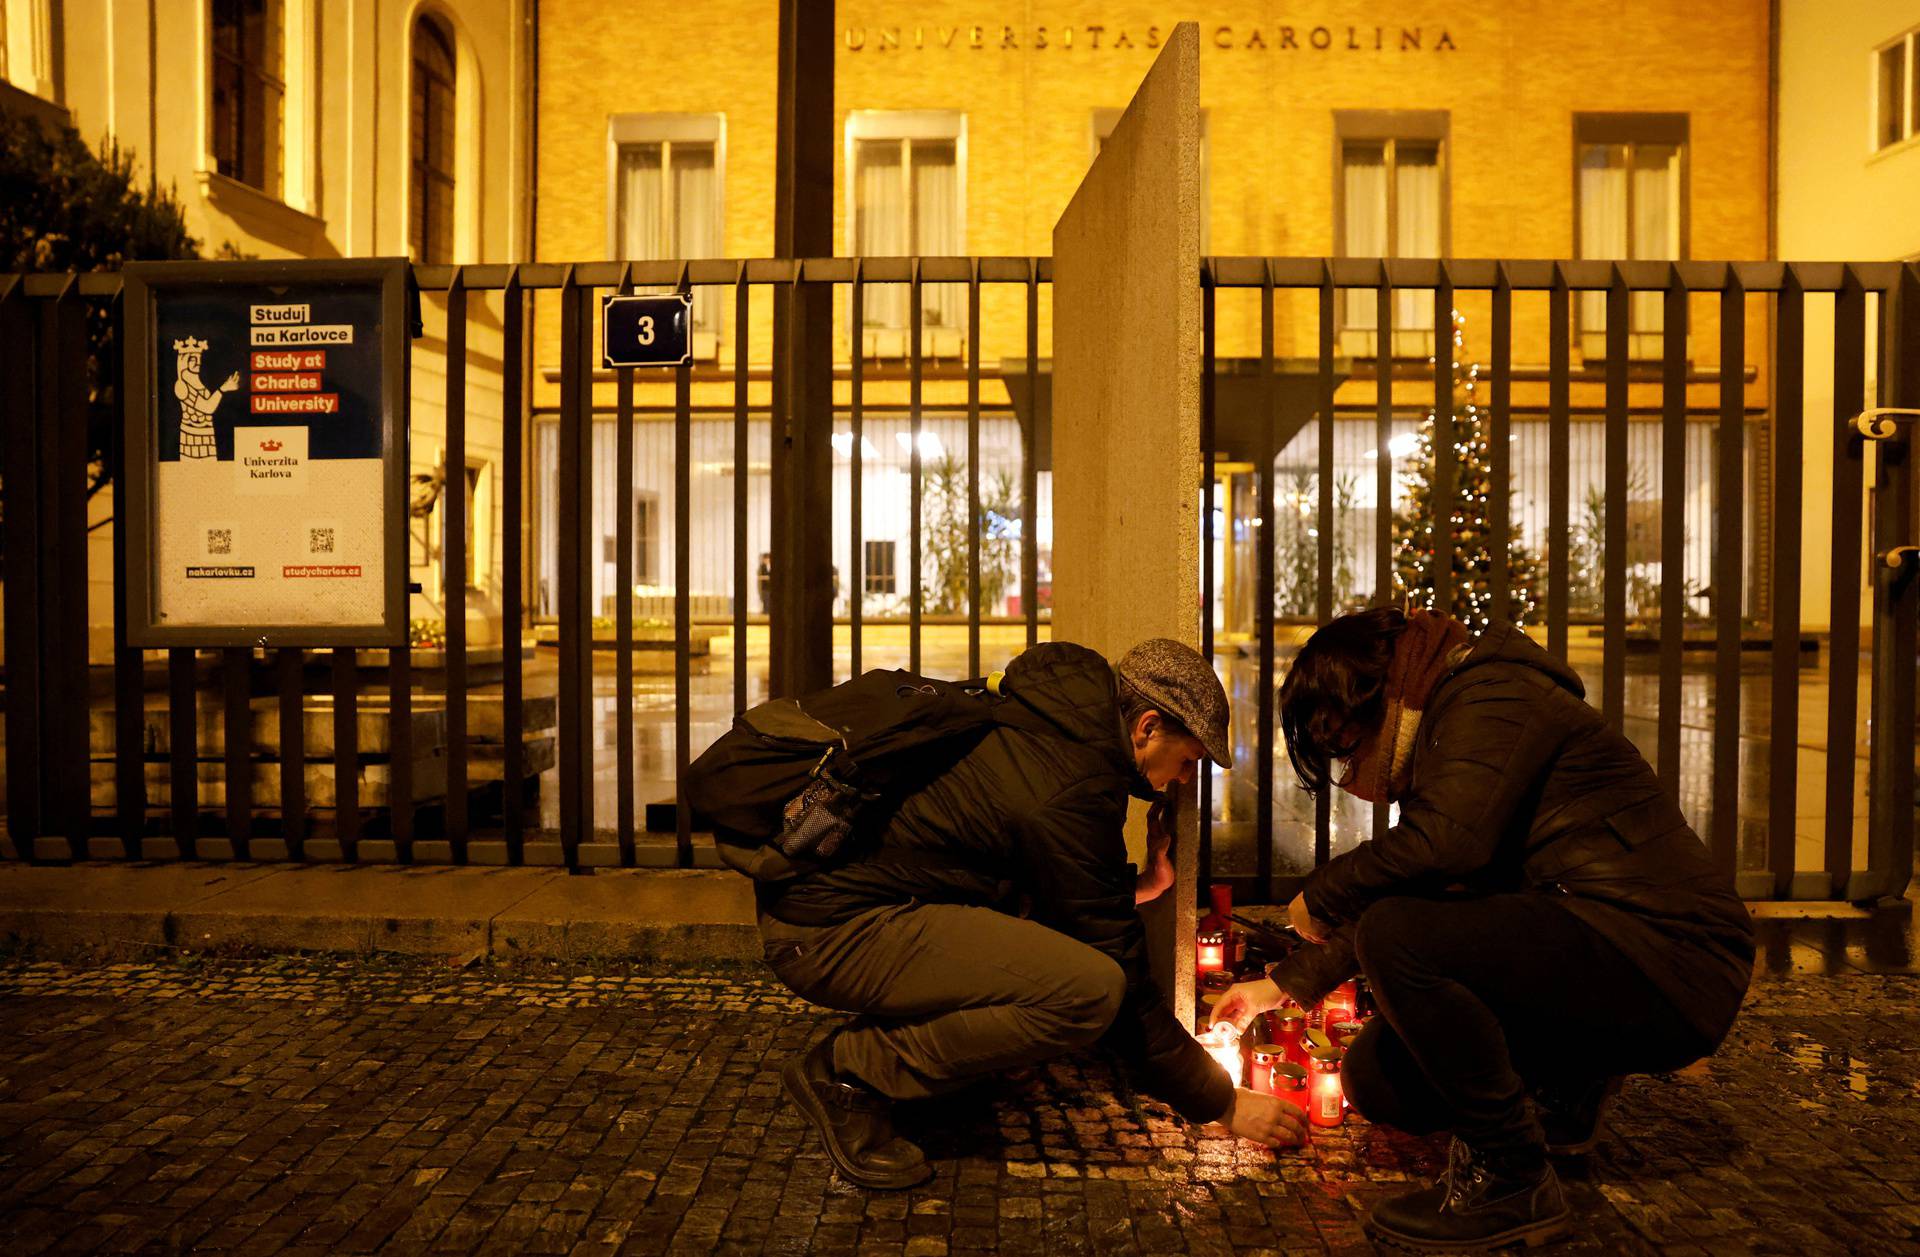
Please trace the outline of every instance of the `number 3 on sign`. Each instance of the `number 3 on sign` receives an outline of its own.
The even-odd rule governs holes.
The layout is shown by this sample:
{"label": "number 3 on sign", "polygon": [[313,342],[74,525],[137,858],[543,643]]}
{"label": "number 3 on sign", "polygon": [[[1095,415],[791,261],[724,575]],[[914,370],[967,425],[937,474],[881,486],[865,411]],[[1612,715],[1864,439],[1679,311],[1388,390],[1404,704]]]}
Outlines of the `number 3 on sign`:
{"label": "number 3 on sign", "polygon": [[690,363],[691,296],[686,292],[659,295],[609,294],[603,299],[602,365],[609,368],[636,366],[672,366]]}

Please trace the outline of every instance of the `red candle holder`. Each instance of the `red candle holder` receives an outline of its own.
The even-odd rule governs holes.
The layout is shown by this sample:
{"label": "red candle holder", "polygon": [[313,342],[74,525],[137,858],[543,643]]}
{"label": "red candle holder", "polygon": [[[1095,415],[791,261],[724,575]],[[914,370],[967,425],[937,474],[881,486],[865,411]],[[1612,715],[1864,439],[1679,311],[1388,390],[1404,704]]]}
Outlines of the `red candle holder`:
{"label": "red candle holder", "polygon": [[1312,1125],[1329,1128],[1340,1126],[1344,1122],[1345,1104],[1339,1070],[1342,1057],[1337,1049],[1316,1049],[1311,1058],[1309,1119]]}
{"label": "red candle holder", "polygon": [[1308,1065],[1308,1053],[1305,1041],[1306,1019],[1304,1011],[1296,1007],[1287,1007],[1270,1012],[1266,1015],[1270,1040],[1282,1047],[1285,1059],[1300,1067],[1304,1073]]}
{"label": "red candle holder", "polygon": [[1336,1023],[1357,1020],[1357,992],[1355,983],[1350,980],[1341,984],[1325,997],[1321,1005],[1323,1024],[1329,1026]]}
{"label": "red candle holder", "polygon": [[1254,1046],[1251,1053],[1251,1080],[1249,1084],[1253,1090],[1270,1094],[1280,1094],[1275,1088],[1274,1069],[1287,1064],[1283,1047],[1275,1043],[1265,1043]]}
{"label": "red candle holder", "polygon": [[1300,1065],[1284,1060],[1273,1065],[1270,1076],[1271,1094],[1294,1105],[1304,1114],[1308,1112],[1310,1101],[1310,1083],[1308,1071]]}
{"label": "red candle holder", "polygon": [[1196,939],[1196,970],[1201,975],[1224,971],[1227,966],[1228,933],[1223,930],[1200,931]]}
{"label": "red candle holder", "polygon": [[1354,1038],[1360,1032],[1363,1023],[1356,1020],[1334,1022],[1327,1027],[1327,1034],[1332,1044],[1344,1053]]}

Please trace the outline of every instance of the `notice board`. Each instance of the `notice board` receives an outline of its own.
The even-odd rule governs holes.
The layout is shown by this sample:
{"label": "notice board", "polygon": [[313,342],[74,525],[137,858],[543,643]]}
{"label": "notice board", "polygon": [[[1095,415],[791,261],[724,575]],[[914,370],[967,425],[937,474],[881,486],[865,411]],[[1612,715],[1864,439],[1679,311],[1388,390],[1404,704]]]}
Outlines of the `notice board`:
{"label": "notice board", "polygon": [[138,646],[401,646],[406,640],[405,498],[409,293],[405,259],[131,263],[125,268],[125,505],[129,643]]}

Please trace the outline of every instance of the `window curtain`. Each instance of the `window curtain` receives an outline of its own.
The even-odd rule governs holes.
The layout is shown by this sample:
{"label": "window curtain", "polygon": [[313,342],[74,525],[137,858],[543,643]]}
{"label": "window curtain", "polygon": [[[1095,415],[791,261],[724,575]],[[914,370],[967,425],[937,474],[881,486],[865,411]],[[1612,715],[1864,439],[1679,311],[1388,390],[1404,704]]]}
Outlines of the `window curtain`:
{"label": "window curtain", "polygon": [[[1438,145],[1396,143],[1394,172],[1396,209],[1394,257],[1437,258],[1441,256],[1441,183]],[[1435,326],[1434,293],[1422,290],[1395,292],[1396,342],[1401,342],[1401,333],[1416,333],[1395,346],[1397,352],[1427,352]]]}
{"label": "window curtain", "polygon": [[[862,140],[856,145],[855,212],[855,249],[859,256],[901,256],[909,250],[906,189],[902,175],[902,146],[898,140]],[[908,290],[905,284],[875,284],[864,287],[864,321],[867,327],[898,328],[906,325]]]}
{"label": "window curtain", "polygon": [[[675,227],[678,236],[674,256],[681,259],[713,258],[720,255],[717,171],[713,145],[701,143],[677,143],[672,146],[669,175],[673,192]],[[694,326],[699,331],[717,333],[721,291],[715,287],[695,287],[693,305]]]}
{"label": "window curtain", "polygon": [[[920,256],[955,256],[961,253],[956,144],[951,141],[922,141],[911,144],[914,228],[913,250]],[[952,328],[961,326],[963,294],[956,284],[922,285],[922,313],[924,326]]]}
{"label": "window curtain", "polygon": [[[1344,253],[1350,257],[1386,257],[1389,253],[1387,170],[1384,144],[1347,144],[1343,151]],[[1373,292],[1352,289],[1346,293],[1345,326],[1356,331],[1373,332],[1377,331],[1376,302]]]}
{"label": "window curtain", "polygon": [[[1579,256],[1586,259],[1613,260],[1629,257],[1629,234],[1627,218],[1627,150],[1625,145],[1587,145],[1581,153],[1579,172]],[[1606,327],[1606,293],[1597,291],[1579,293],[1579,325],[1583,338],[1602,335]]]}
{"label": "window curtain", "polygon": [[622,145],[619,154],[618,215],[617,238],[619,260],[655,260],[663,257],[662,188],[662,150],[659,144]]}
{"label": "window curtain", "polygon": [[[1676,147],[1663,145],[1639,145],[1633,149],[1630,176],[1632,183],[1631,257],[1636,259],[1677,260],[1679,256],[1679,218],[1678,211],[1679,155]],[[1630,328],[1635,335],[1658,335],[1664,328],[1663,295],[1654,291],[1631,294]],[[1658,353],[1658,345],[1636,345],[1635,354]]]}

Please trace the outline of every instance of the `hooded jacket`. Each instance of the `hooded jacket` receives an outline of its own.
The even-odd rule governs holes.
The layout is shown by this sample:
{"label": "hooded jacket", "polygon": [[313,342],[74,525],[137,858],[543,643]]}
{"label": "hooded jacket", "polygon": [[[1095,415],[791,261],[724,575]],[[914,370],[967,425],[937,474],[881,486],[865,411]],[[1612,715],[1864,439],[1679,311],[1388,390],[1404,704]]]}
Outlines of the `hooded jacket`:
{"label": "hooded jacket", "polygon": [[[1552,895],[1611,942],[1664,993],[1711,1046],[1728,1031],[1750,981],[1755,952],[1752,923],[1728,873],[1719,870],[1640,752],[1584,701],[1584,687],[1571,669],[1511,625],[1496,622],[1436,686],[1415,739],[1410,782],[1396,826],[1314,871],[1302,888],[1310,912],[1332,927],[1355,922],[1375,900],[1459,883],[1486,894],[1525,890]],[[1283,985],[1317,985],[1328,973],[1331,956],[1301,957],[1303,972]],[[1350,950],[1352,930],[1341,930],[1334,943]]]}
{"label": "hooded jacket", "polygon": [[846,858],[785,882],[758,884],[761,909],[778,920],[801,926],[834,926],[873,908],[912,901],[1010,909],[1025,900],[1034,919],[1094,948],[1120,965],[1127,979],[1127,995],[1105,1039],[1149,1092],[1165,1100],[1190,1121],[1211,1121],[1223,1116],[1232,1098],[1232,1084],[1176,1019],[1148,972],[1144,927],[1134,904],[1135,869],[1128,861],[1123,832],[1130,794],[1153,798],[1123,738],[1114,673],[1100,654],[1068,643],[1050,643],[1031,648],[1008,665],[1005,688],[1019,697],[1001,704],[1000,721],[958,759],[915,789]]}

